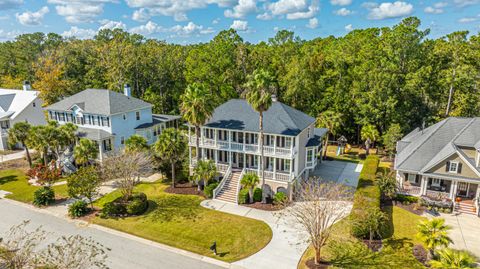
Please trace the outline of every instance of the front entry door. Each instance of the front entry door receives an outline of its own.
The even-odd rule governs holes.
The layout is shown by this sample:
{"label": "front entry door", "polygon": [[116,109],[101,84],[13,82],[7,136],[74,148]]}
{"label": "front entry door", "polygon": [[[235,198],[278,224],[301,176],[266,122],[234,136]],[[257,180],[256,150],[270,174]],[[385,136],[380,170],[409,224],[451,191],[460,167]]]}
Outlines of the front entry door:
{"label": "front entry door", "polygon": [[457,196],[463,197],[467,197],[468,191],[468,187],[469,183],[461,182],[458,183]]}

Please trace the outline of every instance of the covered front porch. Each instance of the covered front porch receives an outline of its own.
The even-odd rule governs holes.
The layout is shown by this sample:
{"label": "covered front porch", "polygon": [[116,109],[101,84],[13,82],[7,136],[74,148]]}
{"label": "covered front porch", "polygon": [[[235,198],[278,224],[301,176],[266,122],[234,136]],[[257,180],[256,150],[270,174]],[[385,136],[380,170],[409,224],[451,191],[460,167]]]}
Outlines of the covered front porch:
{"label": "covered front porch", "polygon": [[114,135],[111,134],[103,130],[90,128],[79,127],[77,130],[77,136],[80,138],[86,138],[93,141],[97,145],[99,152],[98,156],[98,160],[101,161],[109,154],[114,151]]}

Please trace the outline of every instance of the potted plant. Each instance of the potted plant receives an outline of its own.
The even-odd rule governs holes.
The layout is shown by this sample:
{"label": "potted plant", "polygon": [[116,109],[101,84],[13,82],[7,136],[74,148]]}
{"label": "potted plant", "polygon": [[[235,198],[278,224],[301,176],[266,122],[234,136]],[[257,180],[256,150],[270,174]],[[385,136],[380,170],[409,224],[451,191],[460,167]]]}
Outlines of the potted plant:
{"label": "potted plant", "polygon": [[458,203],[462,201],[461,197],[456,197],[455,201]]}

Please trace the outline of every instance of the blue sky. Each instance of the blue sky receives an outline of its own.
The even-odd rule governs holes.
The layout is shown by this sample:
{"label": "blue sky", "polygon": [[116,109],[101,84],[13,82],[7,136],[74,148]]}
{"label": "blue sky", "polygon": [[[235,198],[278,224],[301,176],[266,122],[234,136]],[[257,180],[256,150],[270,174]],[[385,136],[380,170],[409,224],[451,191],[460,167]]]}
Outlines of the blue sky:
{"label": "blue sky", "polygon": [[480,30],[480,0],[407,1],[331,0],[0,0],[0,40],[9,40],[19,34],[39,31],[44,32],[56,32],[67,37],[90,38],[101,28],[114,28],[119,27],[131,32],[140,33],[150,38],[156,38],[176,43],[194,43],[208,41],[222,29],[235,28],[246,41],[254,43],[271,38],[280,29],[292,30],[304,40],[332,35],[341,36],[354,29],[373,27],[391,26],[408,16],[418,16],[422,21],[422,27],[431,29],[430,37],[435,38],[457,30],[467,30],[476,35]]}

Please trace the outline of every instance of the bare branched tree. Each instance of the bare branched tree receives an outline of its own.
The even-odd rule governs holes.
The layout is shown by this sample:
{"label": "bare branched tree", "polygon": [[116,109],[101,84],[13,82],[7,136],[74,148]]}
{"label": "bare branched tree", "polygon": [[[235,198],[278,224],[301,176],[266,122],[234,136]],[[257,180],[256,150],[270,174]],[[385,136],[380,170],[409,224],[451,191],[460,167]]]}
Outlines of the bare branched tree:
{"label": "bare branched tree", "polygon": [[39,227],[32,231],[27,231],[26,227],[29,223],[29,221],[23,221],[21,224],[11,227],[5,238],[0,238],[0,268],[19,269],[24,268],[28,268],[37,262],[38,257],[35,253],[35,250],[40,243],[45,239],[46,233]]}
{"label": "bare branched tree", "polygon": [[106,263],[107,256],[105,247],[99,243],[90,238],[86,238],[78,235],[67,236],[60,237],[55,243],[50,244],[42,254],[42,262],[50,267],[60,269],[72,269],[95,268],[107,268]]}
{"label": "bare branched tree", "polygon": [[308,239],[315,251],[315,263],[319,264],[321,260],[321,250],[325,245],[331,234],[332,230],[332,224],[340,220],[348,215],[350,211],[350,203],[352,200],[354,191],[353,188],[335,182],[323,180],[319,178],[310,178],[309,180],[299,183],[295,190],[294,196],[296,200],[294,204],[286,206],[282,214],[292,218],[297,223],[304,228],[308,235]]}
{"label": "bare branched tree", "polygon": [[101,170],[102,178],[105,180],[117,179],[118,186],[122,193],[125,199],[127,199],[132,195],[134,186],[139,182],[139,176],[146,175],[152,171],[152,159],[150,155],[143,151],[122,151],[114,154],[103,161]]}

